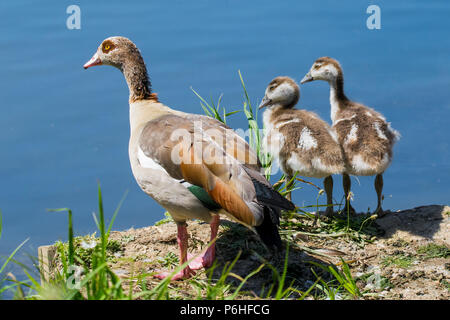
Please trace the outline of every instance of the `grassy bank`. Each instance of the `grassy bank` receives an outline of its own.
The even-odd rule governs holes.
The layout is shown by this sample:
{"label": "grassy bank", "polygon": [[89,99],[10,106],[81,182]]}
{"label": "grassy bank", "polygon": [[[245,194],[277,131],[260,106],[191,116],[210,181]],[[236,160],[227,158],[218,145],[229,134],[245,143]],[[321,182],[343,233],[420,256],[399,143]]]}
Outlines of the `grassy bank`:
{"label": "grassy bank", "polygon": [[[19,282],[10,276],[2,280],[7,284],[2,290],[14,291],[15,298],[21,299],[163,299],[298,299],[313,298],[317,299],[356,298],[364,296],[358,288],[346,262],[342,259],[340,267],[323,261],[328,257],[339,256],[338,251],[302,247],[296,240],[300,231],[323,236],[325,230],[335,230],[327,235],[353,238],[356,231],[349,225],[338,232],[334,221],[317,220],[312,216],[290,213],[285,216],[281,227],[286,249],[275,256],[271,255],[252,232],[238,224],[225,220],[221,224],[217,245],[220,256],[210,269],[198,272],[192,279],[174,282],[170,281],[171,276],[161,281],[155,280],[153,276],[158,268],[173,268],[172,276],[184,266],[178,266],[178,256],[172,251],[163,249],[160,255],[150,255],[124,256],[116,253],[123,252],[123,247],[139,238],[142,242],[143,237],[113,233],[111,238],[111,229],[119,208],[112,214],[107,226],[100,187],[99,188],[98,213],[93,217],[98,229],[97,234],[75,237],[72,213],[70,209],[58,209],[53,211],[67,214],[68,224],[68,242],[56,242],[53,246],[56,250],[51,268],[42,268],[45,262],[41,260],[41,282],[29,269],[24,269],[27,279]],[[166,228],[164,234],[176,235],[172,228],[176,225],[167,217],[151,228]],[[193,237],[193,247],[203,250],[208,246],[207,237],[203,237],[203,241]],[[152,239],[159,248],[164,247],[164,241],[174,244],[172,240],[162,239],[154,235]],[[192,226],[207,235],[209,228],[200,222],[194,222]],[[308,280],[300,281],[292,273],[308,273]],[[253,261],[242,269],[242,261]],[[50,274],[42,274],[44,269],[50,270]],[[20,246],[11,256],[10,262]],[[313,227],[319,223],[322,227]],[[127,272],[123,275],[123,267]],[[237,267],[238,260],[241,265]]]}

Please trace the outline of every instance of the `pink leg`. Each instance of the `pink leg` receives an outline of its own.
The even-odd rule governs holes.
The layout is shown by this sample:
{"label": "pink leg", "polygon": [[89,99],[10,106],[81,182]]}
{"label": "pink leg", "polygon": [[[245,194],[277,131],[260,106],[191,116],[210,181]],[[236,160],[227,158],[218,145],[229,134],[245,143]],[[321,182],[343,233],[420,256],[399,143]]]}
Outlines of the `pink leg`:
{"label": "pink leg", "polygon": [[[180,250],[180,265],[184,264],[187,260],[188,235],[187,231],[186,224],[178,224],[177,229],[177,240]],[[182,270],[174,275],[171,280],[177,280],[189,278],[190,276],[195,274],[188,265]],[[172,273],[170,272],[162,272],[154,276],[157,278],[164,279]]]}
{"label": "pink leg", "polygon": [[[213,242],[207,249],[204,254],[194,259],[189,265],[189,266],[192,270],[196,270],[200,269],[204,267],[206,268],[211,266],[215,258],[215,242]],[[210,241],[212,241],[216,239],[220,222],[220,219],[219,215],[214,215],[213,220],[210,225],[211,233]]]}

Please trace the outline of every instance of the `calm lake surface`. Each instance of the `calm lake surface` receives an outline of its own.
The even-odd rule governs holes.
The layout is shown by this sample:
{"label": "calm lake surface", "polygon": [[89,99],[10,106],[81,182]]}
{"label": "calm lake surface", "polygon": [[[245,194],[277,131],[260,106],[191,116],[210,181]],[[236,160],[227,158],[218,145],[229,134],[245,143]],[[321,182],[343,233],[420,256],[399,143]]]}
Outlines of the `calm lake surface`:
{"label": "calm lake surface", "polygon": [[[297,1],[145,1],[133,3],[115,1],[76,1],[81,9],[81,30],[68,30],[66,8],[75,1],[1,1],[0,7],[1,60],[0,119],[0,207],[3,217],[3,233],[0,242],[0,255],[7,255],[26,238],[30,239],[22,251],[36,255],[38,246],[67,238],[67,215],[47,212],[47,208],[67,207],[73,209],[75,234],[93,233],[96,229],[92,214],[97,208],[97,181],[101,183],[106,211],[109,218],[125,192],[129,191],[114,225],[114,229],[147,226],[163,218],[164,210],[140,190],[132,176],[128,158],[129,121],[128,116],[128,89],[121,73],[112,67],[81,68],[104,38],[114,35],[123,35],[133,40],[141,50],[148,67],[154,91],[165,104],[186,112],[203,113],[199,101],[190,88],[215,101],[223,93],[223,104],[229,111],[243,108],[243,93],[237,72],[241,70],[253,104],[258,105],[270,80],[279,75],[288,75],[299,81],[318,57],[327,55],[339,59],[344,69],[347,96],[381,111],[403,137],[395,147],[394,161],[385,174],[384,208],[394,210],[429,204],[448,204],[450,197],[450,151],[449,147],[450,89],[450,1],[316,1],[309,3]],[[314,82],[301,86],[302,97],[299,106],[316,112],[330,123],[329,89],[326,83]],[[376,199],[372,176],[353,179],[354,205],[359,211],[376,208]],[[316,204],[317,191],[313,187],[304,186],[293,195],[297,205]],[[381,7],[381,30],[368,30],[366,9],[372,3]],[[247,128],[243,113],[230,116],[228,124],[234,128]],[[337,202],[342,196],[341,177],[336,176],[334,191]],[[321,180],[309,179],[320,186]]]}

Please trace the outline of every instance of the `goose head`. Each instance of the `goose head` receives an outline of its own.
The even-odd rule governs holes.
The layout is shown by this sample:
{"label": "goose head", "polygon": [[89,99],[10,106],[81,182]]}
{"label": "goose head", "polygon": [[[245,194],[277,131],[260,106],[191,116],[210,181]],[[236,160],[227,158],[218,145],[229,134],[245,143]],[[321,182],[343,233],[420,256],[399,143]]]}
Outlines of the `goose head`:
{"label": "goose head", "polygon": [[139,50],[132,41],[124,37],[116,36],[105,39],[102,41],[92,58],[84,65],[84,69],[99,65],[110,65],[119,69],[123,74],[129,88],[130,94],[130,102],[134,102],[138,100],[149,99],[157,100],[156,94],[151,94],[151,84],[148,75],[145,63]]}
{"label": "goose head", "polygon": [[115,67],[123,71],[125,64],[134,60],[139,63],[143,63],[141,55],[138,49],[134,43],[130,40],[124,37],[114,36],[115,37],[110,37],[102,41],[97,50],[90,60],[83,65],[84,69],[95,66],[100,65],[110,65]]}
{"label": "goose head", "polygon": [[265,91],[265,95],[259,107],[259,109],[266,107],[279,106],[286,108],[291,108],[295,106],[299,99],[300,95],[300,91],[299,87],[294,80],[288,77],[281,77],[281,76],[273,79],[269,84]]}
{"label": "goose head", "polygon": [[321,57],[314,62],[310,70],[304,77],[301,81],[301,84],[312,81],[317,80],[321,80],[326,81],[330,83],[335,83],[338,78],[342,78],[342,69],[338,61],[334,59],[327,57]]}

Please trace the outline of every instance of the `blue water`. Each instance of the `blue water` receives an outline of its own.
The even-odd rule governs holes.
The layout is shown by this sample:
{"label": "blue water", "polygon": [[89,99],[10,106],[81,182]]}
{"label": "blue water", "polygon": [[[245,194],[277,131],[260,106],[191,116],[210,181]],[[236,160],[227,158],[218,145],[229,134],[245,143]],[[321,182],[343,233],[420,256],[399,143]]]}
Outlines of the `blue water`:
{"label": "blue water", "polygon": [[[101,41],[111,35],[126,35],[138,45],[148,66],[154,90],[166,105],[188,112],[203,113],[198,100],[190,90],[191,86],[206,98],[224,95],[223,103],[230,111],[242,107],[243,95],[237,71],[241,70],[254,105],[258,104],[269,81],[277,75],[288,75],[300,81],[316,58],[326,55],[337,58],[344,67],[347,95],[382,112],[403,137],[395,147],[394,162],[385,174],[384,208],[394,210],[429,204],[449,204],[450,174],[449,123],[450,115],[450,37],[450,3],[446,1],[317,1],[306,3],[298,1],[148,1],[136,2],[84,1],[1,1],[0,8],[1,113],[0,120],[0,208],[3,214],[3,234],[0,240],[0,255],[6,255],[26,238],[30,239],[23,251],[36,255],[36,247],[66,238],[66,215],[48,212],[46,208],[70,207],[73,211],[76,234],[83,234],[96,230],[91,213],[97,209],[97,181],[101,182],[106,210],[110,215],[126,190],[130,190],[115,223],[114,229],[147,226],[162,218],[164,210],[140,190],[132,177],[127,152],[129,133],[128,106],[128,90],[121,73],[110,66],[83,70],[82,66],[92,55]],[[329,122],[329,91],[327,83],[316,82],[303,85],[300,106],[316,112]],[[376,201],[372,177],[353,180],[354,206],[359,210],[375,209]],[[366,9],[372,3],[381,7],[381,30],[368,30]],[[68,30],[66,8],[77,3],[81,9],[81,30]],[[315,204],[317,192],[314,188],[306,186],[293,195],[297,204]],[[235,128],[247,128],[243,114],[236,114],[229,119],[229,125]],[[335,199],[342,198],[341,177],[335,177]]]}

